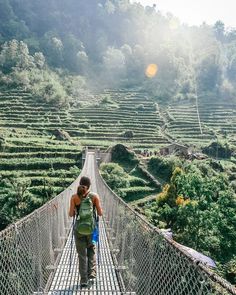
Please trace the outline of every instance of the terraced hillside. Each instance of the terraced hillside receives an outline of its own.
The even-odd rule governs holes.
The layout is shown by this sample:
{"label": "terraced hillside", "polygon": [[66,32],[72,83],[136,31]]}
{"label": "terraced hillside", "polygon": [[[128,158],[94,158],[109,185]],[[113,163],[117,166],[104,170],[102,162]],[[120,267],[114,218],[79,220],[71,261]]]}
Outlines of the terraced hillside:
{"label": "terraced hillside", "polygon": [[[44,127],[50,125],[50,128],[57,127],[59,120],[59,116],[65,116],[65,112],[58,112],[55,107],[49,107],[43,103],[36,103],[30,95],[22,91],[7,93],[5,92],[0,94],[0,207],[2,208],[1,215],[6,214],[9,222],[13,221],[11,217],[15,218],[23,216],[42,204],[44,202],[60,192],[72,182],[78,174],[81,163],[81,146],[69,141],[64,142],[56,139],[51,135],[44,131]],[[17,207],[17,213],[13,212]]]}
{"label": "terraced hillside", "polygon": [[[91,106],[78,109],[72,109],[70,112],[71,120],[74,124],[74,127],[66,130],[77,140],[81,140],[81,144],[92,145],[99,145],[106,146],[117,143],[125,143],[133,147],[138,148],[156,147],[168,143],[167,139],[160,133],[160,128],[163,122],[160,117],[158,108],[154,101],[144,94],[134,91],[112,91],[110,90],[96,96],[99,103],[94,107]],[[86,130],[80,131],[76,128],[76,124],[86,127],[87,126]],[[103,97],[108,98],[106,101]]]}
{"label": "terraced hillside", "polygon": [[169,106],[165,112],[166,117],[168,121],[166,131],[170,135],[174,138],[183,142],[189,143],[202,144],[209,143],[210,140],[216,140],[216,134],[226,137],[231,142],[235,144],[236,142],[236,103],[219,101],[209,102],[202,99],[199,103],[199,113],[202,131],[202,135],[200,128],[197,113],[196,105],[192,103],[176,103]]}
{"label": "terraced hillside", "polygon": [[[164,137],[160,135],[160,127],[163,123],[159,115],[158,109],[153,101],[143,94],[133,91],[107,91],[95,97],[96,106],[83,102],[81,107],[74,106],[69,109],[61,109],[35,100],[29,93],[22,91],[16,91],[6,92],[0,92],[0,130],[1,144],[0,161],[1,173],[10,177],[18,172],[22,173],[31,180],[32,191],[37,191],[36,187],[42,186],[45,175],[49,177],[55,188],[62,189],[59,178],[61,174],[68,182],[73,180],[72,174],[68,170],[75,165],[80,165],[81,157],[80,153],[83,145],[93,145],[103,147],[107,147],[117,142],[122,143],[126,143],[137,148],[156,147],[164,144],[168,142]],[[58,139],[58,129],[65,130],[68,134],[64,141]]]}
{"label": "terraced hillside", "polygon": [[[0,127],[5,129],[16,129],[20,132],[20,128],[24,129],[24,140],[20,139],[22,146],[23,142],[27,143],[27,138],[32,136],[32,130],[36,137],[43,134],[50,141],[48,135],[52,134],[55,129],[60,128],[68,132],[72,139],[84,145],[109,146],[115,142],[127,143],[127,140],[130,145],[138,147],[156,146],[165,144],[167,141],[160,133],[160,127],[163,123],[160,118],[158,110],[154,102],[149,98],[143,94],[138,93],[134,91],[108,91],[97,96],[97,104],[94,106],[73,107],[69,110],[59,110],[55,107],[49,107],[42,103],[36,102],[27,94],[23,92],[21,93],[2,94],[1,99],[1,104],[2,110],[0,116]],[[103,103],[102,98],[107,95],[113,103]],[[9,141],[17,145],[17,140],[14,135],[14,139],[8,138]],[[125,134],[125,131],[132,131],[132,135]]]}
{"label": "terraced hillside", "polygon": [[[162,124],[157,106],[152,100],[143,94],[133,91],[107,91],[94,97],[93,103],[80,100],[78,105],[72,106],[68,109],[64,109],[35,100],[29,93],[22,91],[1,91],[0,96],[0,167],[1,171],[0,184],[0,206],[6,215],[18,218],[28,213],[35,208],[39,206],[45,201],[61,191],[79,174],[79,167],[81,167],[81,151],[83,146],[90,145],[105,148],[117,142],[124,143],[137,148],[157,147],[169,142],[160,134],[160,128]],[[9,214],[9,208],[16,208],[12,210]]]}
{"label": "terraced hillside", "polygon": [[[117,143],[123,143],[135,149],[156,149],[176,139],[188,143],[205,143],[215,138],[215,133],[227,136],[232,143],[236,143],[235,134],[236,126],[235,105],[218,102],[210,103],[202,101],[199,108],[203,134],[200,134],[198,119],[195,105],[190,103],[180,103],[171,105],[167,108],[161,107],[161,112],[157,103],[150,97],[144,93],[133,90],[124,90],[116,91],[108,90],[100,94],[96,94],[91,102],[82,99],[69,108],[64,109],[35,100],[29,93],[22,91],[0,92],[0,99],[0,199],[0,207],[4,208],[5,204],[14,200],[18,209],[22,208],[22,215],[29,212],[25,203],[30,198],[25,198],[26,195],[31,197],[30,211],[45,201],[61,191],[71,183],[78,174],[81,166],[81,149],[86,145],[99,147],[104,149]],[[15,198],[20,190],[20,198]]]}

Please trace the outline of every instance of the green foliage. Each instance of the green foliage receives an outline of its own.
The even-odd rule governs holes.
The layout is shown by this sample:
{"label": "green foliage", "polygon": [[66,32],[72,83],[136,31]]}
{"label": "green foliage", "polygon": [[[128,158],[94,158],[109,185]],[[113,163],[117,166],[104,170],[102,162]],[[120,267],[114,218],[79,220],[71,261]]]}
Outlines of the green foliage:
{"label": "green foliage", "polygon": [[202,151],[208,155],[213,157],[220,158],[230,158],[232,154],[233,150],[229,143],[226,141],[218,140],[216,141],[211,143],[210,145],[203,148]]}
{"label": "green foliage", "polygon": [[0,228],[1,230],[11,223],[31,212],[35,209],[41,206],[46,202],[55,196],[70,185],[78,176],[81,170],[77,166],[73,166],[68,170],[70,171],[49,169],[44,171],[39,177],[39,171],[32,171],[31,174],[27,171],[14,171],[11,173],[2,173],[0,180],[1,193],[0,196],[0,205],[1,209]]}
{"label": "green foliage", "polygon": [[29,192],[29,188],[32,182],[28,179],[26,179],[22,173],[17,173],[14,177],[10,177],[5,179],[1,179],[1,186],[5,187],[7,194],[1,196],[3,204],[2,208],[3,220],[3,224],[1,224],[1,227],[6,226],[8,222],[11,222],[23,216],[28,213],[31,209],[31,199],[32,195]]}
{"label": "green foliage", "polygon": [[137,165],[138,161],[134,152],[128,149],[128,148],[121,144],[118,144],[114,146],[111,151],[112,157],[112,161],[121,164],[123,163],[128,169],[132,169],[133,168]]}
{"label": "green foliage", "polygon": [[100,105],[105,109],[114,109],[119,108],[118,104],[113,100],[112,101],[112,97],[109,95],[105,95],[103,96],[102,97],[102,101],[101,99]]}
{"label": "green foliage", "polygon": [[[210,256],[217,261],[219,267],[233,283],[236,273],[232,274],[234,256],[236,252],[236,245],[235,241],[236,233],[236,221],[235,217],[236,207],[236,200],[235,195],[229,184],[226,174],[218,173],[213,174],[209,173],[208,176],[203,170],[198,168],[196,164],[186,164],[184,169],[176,168],[174,171],[169,184],[164,187],[162,192],[158,195],[157,200],[152,206],[146,209],[150,220],[158,225],[165,226],[166,228],[171,227],[176,239],[182,243],[189,246]],[[209,165],[209,170],[213,169]]]}
{"label": "green foliage", "polygon": [[123,136],[127,138],[128,139],[130,139],[134,137],[134,134],[132,130],[127,130],[126,132],[125,130]]}
{"label": "green foliage", "polygon": [[75,159],[67,159],[63,157],[60,157],[56,158],[51,158],[50,160],[46,158],[41,158],[43,159],[37,158],[24,158],[18,159],[17,163],[14,158],[12,159],[0,159],[0,162],[2,169],[10,170],[21,169],[27,170],[28,169],[39,169],[60,168],[65,167],[63,168],[69,167],[77,162],[76,161]]}
{"label": "green foliage", "polygon": [[181,166],[181,162],[177,157],[171,156],[167,158],[161,157],[153,157],[149,160],[148,164],[148,168],[151,172],[152,173],[158,177],[159,177],[165,181],[169,181],[176,166]]}
{"label": "green foliage", "polygon": [[[48,103],[65,106],[70,99],[77,99],[79,95],[83,95],[88,94],[85,81],[83,77],[77,76],[59,74],[49,69],[46,65],[44,56],[41,52],[37,52],[33,55],[30,55],[27,44],[21,41],[14,40],[4,43],[0,52],[0,72],[2,72],[0,79],[0,86],[20,87],[31,92],[38,100],[42,100]],[[60,47],[60,40],[54,38],[52,41],[55,45]]]}
{"label": "green foliage", "polygon": [[61,82],[68,96],[71,97],[73,102],[77,103],[81,97],[86,97],[88,100],[93,98],[89,91],[86,83],[86,79],[82,76],[74,75],[69,75],[65,73],[66,74],[63,74],[61,78]]}
{"label": "green foliage", "polygon": [[4,43],[0,54],[0,66],[3,73],[4,74],[5,74],[9,73],[15,69],[22,70],[27,70],[34,66],[34,62],[33,57],[29,55],[28,47],[25,43],[21,41],[19,42],[16,40],[12,40],[12,41]]}
{"label": "green foliage", "polygon": [[30,77],[33,85],[32,85],[31,89],[32,93],[38,97],[38,99],[42,100],[48,103],[65,105],[67,101],[67,95],[65,90],[59,78],[55,73],[47,71],[44,72],[40,71],[34,71],[33,73],[32,71]]}
{"label": "green foliage", "polygon": [[106,163],[102,164],[100,168],[102,176],[109,186],[110,187],[120,196],[123,197],[127,194],[121,190],[130,186],[128,175],[121,166],[120,167],[117,163],[113,163],[105,164]]}
{"label": "green foliage", "polygon": [[72,177],[75,179],[80,175],[81,171],[81,169],[76,166],[74,166],[70,167],[70,170],[69,170]]}
{"label": "green foliage", "polygon": [[[205,25],[193,28],[182,24],[173,16],[165,16],[158,12],[152,7],[146,7],[125,1],[92,1],[74,0],[67,3],[50,0],[46,2],[29,3],[25,0],[20,3],[15,0],[1,0],[0,5],[0,42],[3,43],[12,39],[23,40],[29,47],[32,53],[39,51],[43,53],[49,66],[53,68],[61,68],[73,74],[83,76],[90,80],[90,84],[97,87],[138,86],[152,94],[159,100],[165,101],[172,100],[195,99],[196,94],[214,94],[221,97],[225,95],[234,100],[236,75],[235,48],[236,35],[234,30],[226,30],[223,22],[219,21],[213,26]],[[145,77],[145,70],[150,63],[155,63],[158,67],[157,74],[153,77]],[[6,60],[4,67],[4,75],[14,62],[23,56],[14,56],[14,52],[11,59]]]}
{"label": "green foliage", "polygon": [[142,178],[143,177],[132,176],[133,175],[129,176],[130,185],[135,186],[146,186],[148,185],[148,181]]}
{"label": "green foliage", "polygon": [[145,108],[143,104],[140,104],[136,106],[136,109],[140,111],[146,110],[145,109]]}
{"label": "green foliage", "polygon": [[131,186],[133,187],[123,188],[121,190],[122,194],[125,195],[125,201],[128,202],[138,200],[143,198],[147,196],[156,192],[155,189],[148,186]]}
{"label": "green foliage", "polygon": [[[68,115],[66,120],[46,114],[44,119],[35,116],[24,117],[19,110],[15,113],[10,112],[16,102],[10,95],[6,97],[12,104],[0,119],[11,126],[26,128],[29,133],[15,134],[11,131],[0,138],[0,151],[17,152],[16,158],[4,157],[0,160],[1,168],[4,172],[0,183],[1,191],[0,201],[1,215],[0,225],[3,229],[8,223],[27,214],[67,186],[70,180],[79,174],[79,169],[75,167],[70,170],[79,160],[58,155],[49,160],[43,155],[24,157],[19,152],[68,151],[70,147],[48,139],[42,138],[41,142],[29,136],[33,128],[37,129],[37,138],[50,133],[52,129],[68,127],[67,123],[73,121],[74,134],[89,136],[80,142],[98,146],[109,146],[111,138],[122,134],[131,140],[143,136],[136,145],[144,147],[153,146],[160,120],[149,111],[150,107],[144,99],[130,105],[123,105],[122,96],[116,95],[105,98],[100,103],[98,99],[96,112],[101,112],[100,105],[110,111],[120,106],[119,119],[110,120],[108,124],[121,127],[110,133],[104,128],[97,134],[92,132],[103,114],[91,117],[76,121],[82,114],[78,112],[85,100],[87,104],[95,98],[89,93],[87,85],[96,90],[106,87],[137,87],[157,100],[166,103],[175,101],[182,102],[188,100],[195,104],[197,97],[201,103],[203,98],[235,100],[236,86],[236,30],[226,31],[223,22],[218,22],[213,26],[204,25],[197,27],[177,24],[173,26],[176,20],[171,16],[165,16],[151,7],[144,8],[128,1],[95,1],[73,0],[67,3],[63,1],[32,1],[0,0],[0,86],[9,90],[19,88],[24,92],[31,92],[35,101],[51,103],[58,107],[63,106],[78,106],[78,111]],[[153,206],[146,209],[150,220],[161,227],[171,226],[178,240],[214,257],[221,266],[225,263],[224,273],[231,281],[235,282],[235,187],[234,180],[228,181],[225,167],[218,162],[185,165],[175,158],[154,158],[149,161],[148,168],[153,174],[171,183],[166,185]],[[115,164],[104,168],[103,174],[110,185],[120,195],[135,199],[152,192],[150,187],[139,179],[131,179],[124,169]],[[127,171],[134,171],[138,161],[133,153],[124,147],[119,145],[111,151],[113,160],[123,165]],[[228,144],[218,142],[205,148],[208,154],[215,157],[231,157],[232,151]],[[156,63],[158,71],[152,78],[145,76],[145,70],[150,63]],[[179,116],[167,111],[168,123],[175,125],[186,125],[186,121],[176,122]],[[139,115],[148,114],[142,127],[142,133],[136,132],[136,120],[141,123]],[[18,176],[15,170],[25,170],[24,175]],[[193,140],[190,128],[186,129],[189,137]],[[8,118],[14,117],[18,120],[7,122]],[[128,109],[124,116],[121,107]],[[109,120],[113,118],[114,113],[109,113]],[[126,103],[130,97],[123,95]],[[50,112],[54,114],[57,108],[52,108]],[[40,107],[37,112],[44,112]],[[214,129],[209,134],[214,135]]]}

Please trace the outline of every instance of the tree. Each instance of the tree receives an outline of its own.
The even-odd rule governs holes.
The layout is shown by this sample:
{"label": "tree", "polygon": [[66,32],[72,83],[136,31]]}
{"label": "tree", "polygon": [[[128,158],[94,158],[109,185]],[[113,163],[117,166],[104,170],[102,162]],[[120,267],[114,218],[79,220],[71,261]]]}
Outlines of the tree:
{"label": "tree", "polygon": [[62,64],[64,60],[63,59],[63,48],[64,48],[62,40],[53,32],[47,32],[44,36],[44,37],[42,41],[42,45],[44,54],[47,58],[48,63],[52,66],[55,67],[60,67]]}
{"label": "tree", "polygon": [[124,197],[125,195],[121,190],[121,188],[128,188],[130,184],[128,179],[128,175],[121,166],[120,166],[116,163],[112,163],[106,164],[104,162],[101,166],[101,174],[104,179],[111,188],[120,196]]}
{"label": "tree", "polygon": [[218,40],[222,42],[223,40],[224,42],[225,30],[225,26],[223,22],[219,20],[214,24],[214,25],[213,29],[216,37]]}
{"label": "tree", "polygon": [[216,142],[212,142],[210,145],[203,148],[202,151],[208,155],[214,157],[219,158],[217,157],[224,158],[230,158],[232,154],[233,151],[231,146],[230,145],[227,141],[217,140]]}
{"label": "tree", "polygon": [[34,62],[36,66],[40,69],[43,69],[45,65],[46,61],[44,56],[42,52],[36,52],[34,55]]}
{"label": "tree", "polygon": [[29,53],[28,47],[24,42],[15,40],[11,40],[13,41],[6,42],[3,44],[2,49],[0,55],[0,68],[2,72],[7,74],[13,71],[14,69],[19,70],[26,70],[31,68],[34,67],[33,58]]}
{"label": "tree", "polygon": [[78,55],[77,57],[78,52],[82,51],[83,52],[85,48],[84,47],[83,43],[71,33],[67,35],[66,36],[63,40],[64,48],[63,53],[63,57],[65,64],[66,68],[68,68],[71,72],[78,73],[79,73],[78,62],[77,63]]}
{"label": "tree", "polygon": [[6,22],[14,18],[15,17],[11,6],[8,0],[0,0],[0,18],[1,22]]}
{"label": "tree", "polygon": [[109,47],[104,55],[103,60],[103,71],[102,80],[105,85],[111,85],[115,86],[120,84],[125,75],[125,59],[124,55],[121,50],[117,49],[113,47]]}
{"label": "tree", "polygon": [[[167,227],[171,227],[176,240],[210,256],[219,263],[220,269],[230,273],[232,270],[231,263],[226,269],[222,266],[227,262],[233,259],[236,248],[235,235],[236,237],[236,221],[235,217],[236,201],[233,190],[229,186],[228,178],[223,174],[219,174],[212,176],[200,171],[195,164],[188,164],[183,170],[176,168],[173,173],[170,183],[164,187],[163,192],[157,196],[157,206],[153,207],[154,213],[156,217],[150,217],[152,214],[149,210],[149,217],[155,221],[157,225],[163,222]],[[207,170],[212,170],[209,166]]]}

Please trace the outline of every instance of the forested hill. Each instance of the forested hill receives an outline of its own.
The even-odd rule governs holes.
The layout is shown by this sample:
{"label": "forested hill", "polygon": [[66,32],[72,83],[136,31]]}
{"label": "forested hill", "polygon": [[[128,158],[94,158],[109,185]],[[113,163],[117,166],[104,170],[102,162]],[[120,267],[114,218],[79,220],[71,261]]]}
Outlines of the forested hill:
{"label": "forested hill", "polygon": [[[203,96],[213,100],[217,97],[231,100],[235,99],[236,83],[236,29],[227,30],[222,22],[218,21],[213,27],[203,23],[200,27],[181,25],[178,19],[171,15],[164,16],[158,11],[158,7],[144,7],[136,3],[132,4],[127,0],[75,0],[61,1],[0,0],[0,43],[13,40],[24,41],[21,45],[14,43],[5,43],[0,54],[1,85],[20,85],[32,90],[41,97],[55,101],[65,101],[77,97],[87,89],[98,87],[121,87],[139,86],[152,94],[155,99],[165,101],[192,99]],[[34,56],[37,69],[33,69],[24,57],[28,54],[28,48],[30,56]],[[155,64],[157,68],[157,73],[144,72],[149,64]],[[70,85],[64,83],[69,74],[74,76]],[[41,80],[37,77],[42,75],[43,70],[43,76]],[[40,85],[35,89],[34,84]]]}

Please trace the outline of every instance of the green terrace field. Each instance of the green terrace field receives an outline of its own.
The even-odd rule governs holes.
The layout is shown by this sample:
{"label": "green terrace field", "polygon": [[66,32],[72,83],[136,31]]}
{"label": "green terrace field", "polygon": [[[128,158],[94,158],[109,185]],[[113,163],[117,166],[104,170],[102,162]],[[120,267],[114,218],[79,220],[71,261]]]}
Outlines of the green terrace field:
{"label": "green terrace field", "polygon": [[202,131],[201,135],[197,113],[197,109],[195,103],[187,103],[185,102],[172,104],[165,110],[165,114],[168,121],[166,131],[172,137],[184,143],[192,144],[208,144],[212,140],[216,140],[216,135],[220,135],[228,139],[230,143],[236,144],[236,102],[235,104],[225,101],[206,102],[203,98],[199,102],[199,113]]}
{"label": "green terrace field", "polygon": [[[5,140],[2,144],[0,155],[0,162],[2,182],[2,187],[1,191],[4,197],[8,195],[14,184],[8,182],[22,178],[29,183],[28,191],[38,198],[44,198],[45,192],[51,196],[59,192],[71,182],[80,172],[73,167],[81,167],[81,150],[84,145],[106,148],[116,143],[124,143],[137,148],[156,148],[169,142],[160,132],[163,123],[155,102],[144,94],[133,91],[107,91],[96,95],[93,104],[82,100],[79,106],[73,106],[69,109],[60,109],[35,100],[30,94],[22,91],[2,92],[0,98],[0,136]],[[143,193],[146,195],[151,193],[153,189],[149,192],[149,188],[141,186],[127,192],[132,198]],[[55,131],[59,129],[66,131],[69,137],[64,140],[59,140],[55,135]]]}
{"label": "green terrace field", "polygon": [[[20,90],[10,91],[0,91],[0,207],[4,207],[7,203],[12,201],[21,192],[17,207],[20,214],[12,213],[13,217],[20,218],[63,190],[79,175],[82,164],[81,152],[84,146],[91,146],[105,149],[118,143],[124,144],[137,150],[144,149],[157,149],[166,145],[175,140],[190,144],[204,144],[215,138],[215,133],[227,136],[232,143],[236,143],[235,134],[236,126],[235,105],[219,102],[206,103],[202,100],[199,106],[200,117],[203,134],[200,133],[196,107],[193,103],[182,102],[173,104],[166,107],[158,105],[153,98],[144,93],[133,90],[107,90],[99,94],[95,94],[90,102],[82,98],[68,108],[60,108],[35,99],[31,94]],[[131,182],[130,188],[126,188],[122,191],[126,196],[128,202],[155,194],[157,190],[141,175],[131,175],[139,178],[139,184],[135,178]],[[141,183],[143,178],[147,183]]]}
{"label": "green terrace field", "polygon": [[49,124],[51,128],[56,127],[60,120],[59,116],[65,117],[65,112],[58,112],[56,108],[39,102],[35,102],[30,94],[20,91],[12,92],[4,92],[0,94],[0,203],[2,209],[18,207],[17,214],[13,211],[8,213],[9,222],[14,221],[14,218],[19,218],[41,205],[46,201],[62,191],[78,176],[81,166],[81,146],[76,143],[58,140],[49,133],[44,130],[44,126]]}
{"label": "green terrace field", "polygon": [[[75,127],[77,121],[79,126],[87,127],[82,131],[72,128],[66,130],[77,140],[82,139],[83,144],[93,144],[97,145],[97,142],[104,141],[103,145],[119,143],[125,143],[135,148],[156,147],[168,143],[167,139],[160,134],[160,127],[163,123],[160,117],[159,113],[153,100],[142,94],[132,91],[123,91],[121,92],[107,91],[97,96],[97,100],[100,102],[94,107],[91,106],[82,108],[77,110],[73,109],[70,112],[71,118]],[[132,135],[130,136],[125,134],[126,131],[131,131]],[[102,100],[104,96],[109,98],[108,102]]]}
{"label": "green terrace field", "polygon": [[[91,145],[107,147],[116,142],[123,143],[127,143],[131,146],[140,148],[144,147],[155,147],[168,143],[167,139],[160,133],[160,127],[163,123],[160,118],[159,113],[153,100],[142,94],[131,91],[124,91],[120,92],[106,91],[105,93],[98,95],[96,105],[84,105],[81,107],[72,107],[68,110],[58,110],[56,107],[48,106],[43,103],[35,102],[33,98],[28,94],[23,92],[3,93],[0,98],[1,113],[0,116],[0,123],[1,133],[6,135],[7,139],[8,145],[26,147],[28,138],[31,143],[33,134],[39,143],[38,137],[42,137],[42,144],[45,140],[49,143],[54,131],[59,128],[68,132],[72,140],[84,145]],[[109,96],[110,101],[103,103],[103,96]],[[131,130],[131,136],[124,133]]]}
{"label": "green terrace field", "polygon": [[[8,212],[9,208],[17,208],[16,212],[5,213],[13,218],[9,222],[21,217],[30,212],[52,197],[60,192],[72,182],[80,173],[82,157],[81,152],[84,145],[106,148],[118,142],[127,144],[135,148],[154,148],[167,144],[168,140],[163,136],[160,130],[163,123],[156,105],[153,100],[144,94],[133,91],[106,91],[101,94],[96,94],[92,102],[81,101],[69,108],[60,108],[35,99],[31,94],[20,90],[13,91],[1,91],[0,97],[0,207],[7,208],[4,212]],[[153,188],[138,186],[127,192],[131,199],[142,193],[149,194],[153,192]]]}

